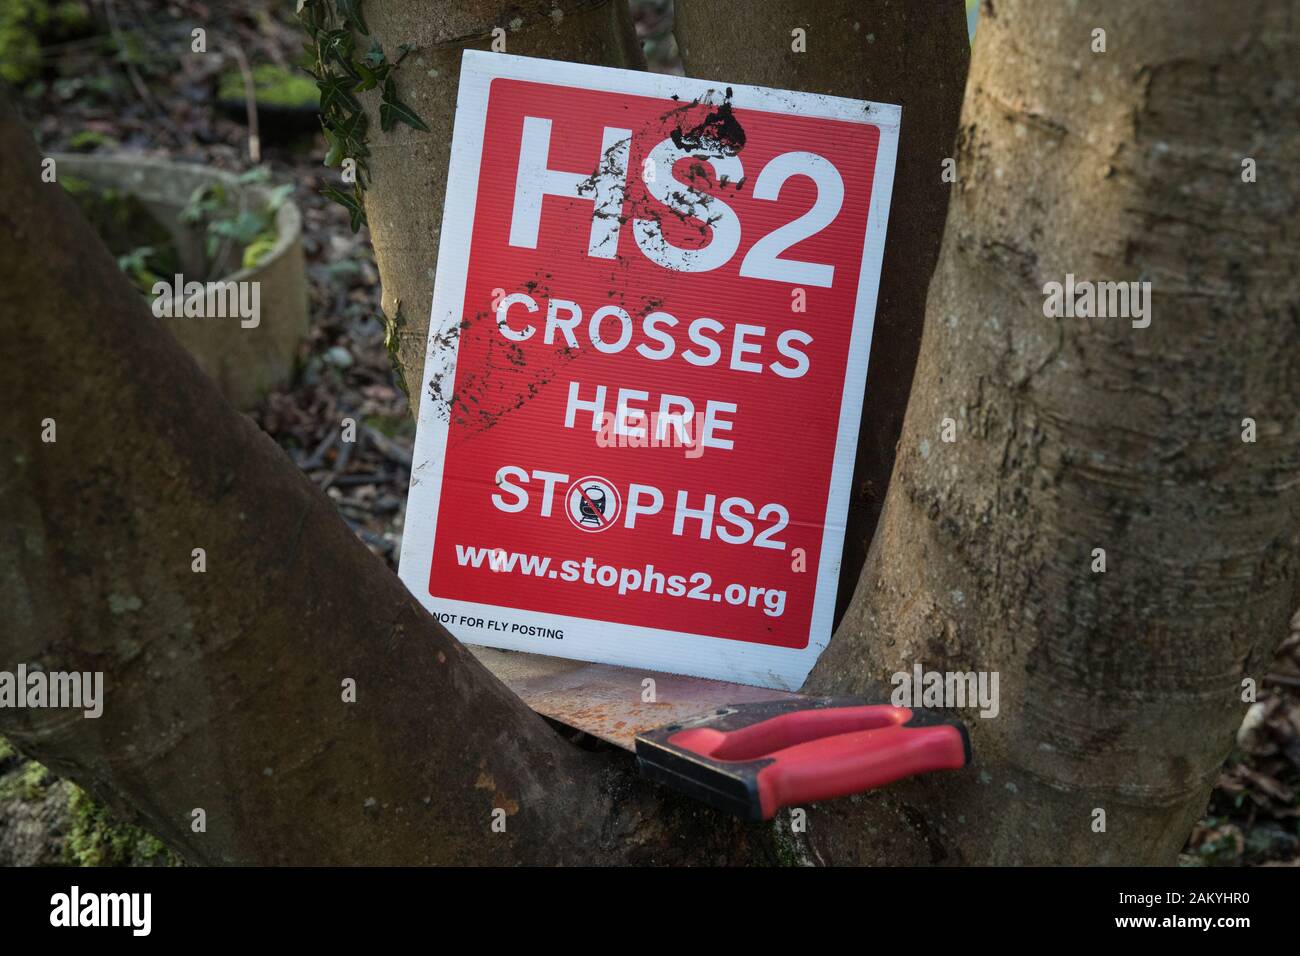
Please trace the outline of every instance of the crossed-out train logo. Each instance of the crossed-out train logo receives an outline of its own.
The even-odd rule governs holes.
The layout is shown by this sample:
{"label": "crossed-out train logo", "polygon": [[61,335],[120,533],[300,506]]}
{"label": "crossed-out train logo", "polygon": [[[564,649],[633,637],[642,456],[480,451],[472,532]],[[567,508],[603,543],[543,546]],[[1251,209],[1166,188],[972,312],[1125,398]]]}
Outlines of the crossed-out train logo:
{"label": "crossed-out train logo", "polygon": [[[900,122],[898,107],[691,80],[469,51],[463,58],[439,263],[413,468],[431,477],[412,482],[400,562],[402,578],[431,611],[454,609],[484,623],[507,614],[545,615],[548,626],[565,625],[564,656],[786,687],[799,685],[830,635]],[[456,626],[460,639],[512,649],[540,649],[504,628]],[[511,571],[508,588],[492,571]],[[792,310],[792,289],[807,308]]]}
{"label": "crossed-out train logo", "polygon": [[596,476],[587,476],[573,481],[566,493],[566,512],[572,524],[580,530],[590,532],[601,532],[613,527],[621,512],[622,504],[620,495],[614,485],[606,479]]}

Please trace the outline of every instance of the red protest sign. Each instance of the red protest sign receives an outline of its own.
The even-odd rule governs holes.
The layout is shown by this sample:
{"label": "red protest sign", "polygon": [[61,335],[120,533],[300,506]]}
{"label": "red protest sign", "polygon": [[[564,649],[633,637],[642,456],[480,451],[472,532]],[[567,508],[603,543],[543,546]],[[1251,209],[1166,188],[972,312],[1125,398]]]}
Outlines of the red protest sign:
{"label": "red protest sign", "polygon": [[459,638],[468,642],[777,686],[797,686],[828,641],[894,166],[900,110],[894,106],[469,51],[463,65],[401,566],[402,579]]}

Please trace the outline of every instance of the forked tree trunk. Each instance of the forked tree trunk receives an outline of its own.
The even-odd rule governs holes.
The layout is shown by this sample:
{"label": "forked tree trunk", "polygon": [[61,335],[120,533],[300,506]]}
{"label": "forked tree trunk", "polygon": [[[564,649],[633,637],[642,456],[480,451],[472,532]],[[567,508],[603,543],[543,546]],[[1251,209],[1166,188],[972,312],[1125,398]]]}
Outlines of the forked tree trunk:
{"label": "forked tree trunk", "polygon": [[[1000,714],[971,721],[977,763],[971,772],[913,780],[854,802],[829,803],[809,823],[814,854],[864,862],[1169,863],[1200,814],[1244,712],[1242,678],[1260,679],[1296,605],[1300,535],[1300,281],[1296,239],[1300,218],[1300,128],[1296,116],[1297,4],[1253,2],[1047,4],[1000,0],[983,8],[962,118],[959,176],[928,305],[925,333],[893,480],[862,584],[838,634],[806,683],[816,692],[890,694],[890,674],[925,669],[1000,671]],[[1124,318],[1045,318],[1043,287],[1070,274],[1081,280],[1150,281],[1154,310],[1145,329]],[[1244,418],[1257,422],[1258,441],[1243,443]],[[1105,29],[1105,53],[1092,52],[1093,28]],[[1247,156],[1258,165],[1258,181],[1242,181]],[[942,441],[944,418],[955,423],[955,442]],[[1095,548],[1105,550],[1105,573],[1094,573]]]}
{"label": "forked tree trunk", "polygon": [[[375,864],[762,861],[776,859],[767,829],[756,832],[638,780],[629,754],[606,760],[570,746],[490,674],[423,609],[396,576],[355,539],[330,502],[249,419],[235,411],[149,309],[57,183],[41,183],[40,154],[7,102],[0,103],[0,315],[6,374],[0,377],[0,500],[4,505],[0,559],[0,670],[15,673],[20,663],[50,671],[105,672],[104,712],[95,720],[68,709],[0,709],[0,734],[198,863]],[[195,548],[204,548],[205,572],[194,571]],[[344,701],[344,680],[355,681],[355,702]],[[194,810],[204,810],[205,831],[196,833]]]}

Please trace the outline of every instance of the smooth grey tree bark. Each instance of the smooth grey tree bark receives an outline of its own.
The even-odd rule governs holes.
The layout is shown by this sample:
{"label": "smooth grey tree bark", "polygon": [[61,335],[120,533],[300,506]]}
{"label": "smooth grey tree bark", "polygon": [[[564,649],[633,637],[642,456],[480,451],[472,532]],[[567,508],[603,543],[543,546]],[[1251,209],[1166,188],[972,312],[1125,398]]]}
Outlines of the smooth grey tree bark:
{"label": "smooth grey tree bark", "polygon": [[[925,669],[1000,672],[1001,713],[994,719],[970,719],[977,764],[968,773],[911,780],[858,801],[827,804],[809,823],[814,855],[861,862],[1030,863],[1171,863],[1200,814],[1245,711],[1242,679],[1259,680],[1300,598],[1300,271],[1300,122],[1296,108],[1299,7],[1294,3],[1094,3],[1072,6],[1001,0],[982,9],[960,130],[959,178],[929,299],[920,357],[884,515],[852,607],[804,689],[820,693],[889,694],[891,673]],[[1084,281],[1150,282],[1152,310],[1143,318],[1046,318],[1044,287],[1071,274]],[[1093,52],[1095,28],[1105,30],[1105,52]],[[1254,182],[1242,178],[1247,157],[1259,167]],[[1256,441],[1243,441],[1246,418],[1255,421]],[[949,419],[956,440],[942,440]]]}

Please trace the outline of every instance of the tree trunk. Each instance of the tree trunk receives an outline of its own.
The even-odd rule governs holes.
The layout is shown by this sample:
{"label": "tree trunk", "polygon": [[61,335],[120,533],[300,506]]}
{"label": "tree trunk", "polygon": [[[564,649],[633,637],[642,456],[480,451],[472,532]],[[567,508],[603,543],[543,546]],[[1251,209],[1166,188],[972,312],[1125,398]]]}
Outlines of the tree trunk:
{"label": "tree trunk", "polygon": [[[919,4],[912,0],[816,0],[766,0],[756,18],[753,4],[740,0],[675,0],[675,32],[688,75],[902,105],[903,111],[897,166],[880,285],[835,612],[837,625],[853,594],[881,511],[906,408],[925,312],[926,291],[937,259],[951,187],[941,176],[943,160],[952,156],[969,56],[966,16],[961,1]],[[796,29],[805,31],[803,50],[796,53]]]}
{"label": "tree trunk", "polygon": [[[371,239],[382,280],[382,305],[391,322],[403,318],[398,330],[399,370],[408,388],[419,388],[424,368],[438,244],[463,50],[491,48],[494,28],[505,30],[505,53],[634,69],[645,66],[625,0],[457,0],[429,5],[408,0],[367,0],[363,10],[370,30],[392,57],[402,43],[415,48],[394,74],[399,94],[431,129],[427,134],[400,123],[387,134],[380,129],[377,91],[361,95],[368,112],[371,183],[364,196]],[[418,415],[419,401],[411,401],[412,415]]]}
{"label": "tree trunk", "polygon": [[[958,191],[952,203],[894,477],[863,581],[843,625],[806,684],[811,692],[889,694],[888,677],[920,663],[928,670],[1000,672],[1001,707],[997,719],[970,719],[977,765],[967,773],[910,780],[859,801],[828,804],[808,822],[813,853],[861,862],[1032,863],[1170,863],[1199,815],[1243,715],[1242,679],[1259,679],[1297,603],[1300,514],[1300,269],[1296,269],[1300,143],[1295,107],[1296,3],[1097,3],[1081,18],[1065,6],[1000,0],[983,8],[962,119]],[[1148,328],[1122,318],[1045,318],[1043,288],[1069,273],[1087,280],[1150,280],[1153,308]],[[1258,182],[1242,182],[1243,157],[1258,161]],[[1091,52],[1093,27],[1106,30],[1107,52]],[[1258,442],[1242,442],[1244,417],[1258,423]],[[956,422],[955,442],[940,439],[943,419]],[[1105,573],[1092,571],[1097,548],[1105,550]]]}
{"label": "tree trunk", "polygon": [[[59,185],[42,183],[38,151],[7,102],[0,100],[0,184],[0,336],[6,344],[6,373],[0,380],[0,500],[5,503],[0,569],[0,670],[105,672],[105,704],[97,720],[66,710],[0,708],[0,731],[16,745],[198,863],[390,864],[753,860],[774,858],[766,837],[637,780],[630,754],[603,759],[568,745],[428,615],[395,575],[355,539],[330,502],[252,422],[231,408],[131,286]],[[205,550],[206,572],[194,572],[194,548]],[[55,442],[42,441],[45,419],[54,419]],[[504,810],[505,832],[493,831],[493,810]],[[194,831],[195,809],[204,810],[206,832]],[[346,679],[355,681],[355,703],[343,700]]]}

